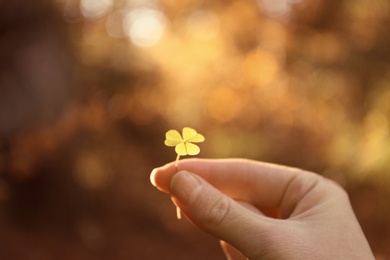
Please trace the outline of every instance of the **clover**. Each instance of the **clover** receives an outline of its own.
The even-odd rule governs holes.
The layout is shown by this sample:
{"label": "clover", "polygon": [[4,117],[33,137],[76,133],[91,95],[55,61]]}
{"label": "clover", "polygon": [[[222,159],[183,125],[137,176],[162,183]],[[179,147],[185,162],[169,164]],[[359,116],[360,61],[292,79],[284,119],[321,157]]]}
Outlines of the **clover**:
{"label": "clover", "polygon": [[171,147],[175,147],[175,150],[178,156],[195,155],[199,154],[200,150],[198,146],[192,143],[199,143],[205,140],[204,136],[200,134],[195,130],[189,127],[184,127],[182,131],[182,137],[177,130],[169,130],[166,135],[165,145]]}
{"label": "clover", "polygon": [[[205,140],[204,135],[197,133],[197,131],[189,127],[184,127],[182,131],[182,135],[176,130],[170,130],[166,132],[166,139],[164,144],[169,147],[175,147],[175,151],[177,155],[175,163],[176,173],[178,170],[178,163],[181,156],[192,155],[196,155],[200,153],[200,149],[195,143],[199,143]],[[181,220],[181,213],[179,208],[177,206],[177,218]]]}

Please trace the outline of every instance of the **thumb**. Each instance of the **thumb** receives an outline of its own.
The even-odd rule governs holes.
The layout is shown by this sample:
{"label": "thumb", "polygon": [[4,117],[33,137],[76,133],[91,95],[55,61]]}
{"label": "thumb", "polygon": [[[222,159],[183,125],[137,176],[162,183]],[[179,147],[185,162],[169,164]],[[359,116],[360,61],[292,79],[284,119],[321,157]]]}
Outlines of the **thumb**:
{"label": "thumb", "polygon": [[195,225],[221,240],[225,241],[237,248],[248,257],[254,253],[259,251],[259,246],[253,243],[259,238],[259,234],[266,234],[270,224],[265,221],[264,216],[259,215],[244,207],[234,200],[219,191],[199,176],[187,171],[180,171],[171,178],[170,185],[170,191],[172,199],[177,206],[181,208],[186,217]]}

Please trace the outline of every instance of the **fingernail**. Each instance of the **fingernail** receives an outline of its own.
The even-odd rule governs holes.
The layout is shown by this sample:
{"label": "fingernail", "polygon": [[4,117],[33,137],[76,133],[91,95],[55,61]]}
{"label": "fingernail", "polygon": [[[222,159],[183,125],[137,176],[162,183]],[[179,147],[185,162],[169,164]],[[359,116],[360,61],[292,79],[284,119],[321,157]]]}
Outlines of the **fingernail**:
{"label": "fingernail", "polygon": [[197,193],[198,193],[202,186],[200,180],[193,174],[189,172],[185,171],[181,171],[176,174],[173,177],[170,184],[171,192],[171,193],[175,198],[175,199],[179,200],[181,204],[187,205],[191,203],[191,201],[195,198]]}
{"label": "fingernail", "polygon": [[156,169],[153,169],[150,175],[150,181],[152,184],[152,185],[156,187],[155,176],[158,169],[159,168],[154,168]]}

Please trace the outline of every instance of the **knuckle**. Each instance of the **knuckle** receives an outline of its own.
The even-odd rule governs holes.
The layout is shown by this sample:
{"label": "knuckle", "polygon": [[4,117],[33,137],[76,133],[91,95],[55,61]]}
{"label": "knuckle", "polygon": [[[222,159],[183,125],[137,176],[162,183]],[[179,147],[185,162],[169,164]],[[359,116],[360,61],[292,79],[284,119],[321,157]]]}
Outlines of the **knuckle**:
{"label": "knuckle", "polygon": [[208,213],[205,216],[204,222],[205,222],[207,226],[216,228],[225,222],[226,218],[229,214],[231,210],[231,202],[228,198],[224,196],[220,196],[215,202],[211,204],[212,206],[208,209]]}
{"label": "knuckle", "polygon": [[332,180],[328,179],[327,178],[328,188],[332,193],[337,195],[340,198],[338,199],[349,200],[349,196],[346,190],[338,183]]}

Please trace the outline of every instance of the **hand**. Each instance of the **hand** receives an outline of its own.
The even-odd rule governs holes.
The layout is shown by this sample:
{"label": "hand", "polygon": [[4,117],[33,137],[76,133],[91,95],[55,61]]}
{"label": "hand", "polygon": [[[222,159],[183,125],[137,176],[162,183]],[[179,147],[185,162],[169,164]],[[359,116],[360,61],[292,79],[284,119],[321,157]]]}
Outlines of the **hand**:
{"label": "hand", "polygon": [[153,171],[151,175],[151,181],[159,190],[171,194],[173,201],[193,224],[221,240],[222,248],[228,259],[375,259],[351,207],[347,194],[342,188],[333,182],[316,174],[293,168],[240,159],[214,160],[193,159],[180,161],[177,173],[173,162]]}

